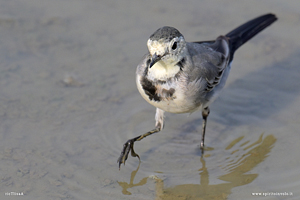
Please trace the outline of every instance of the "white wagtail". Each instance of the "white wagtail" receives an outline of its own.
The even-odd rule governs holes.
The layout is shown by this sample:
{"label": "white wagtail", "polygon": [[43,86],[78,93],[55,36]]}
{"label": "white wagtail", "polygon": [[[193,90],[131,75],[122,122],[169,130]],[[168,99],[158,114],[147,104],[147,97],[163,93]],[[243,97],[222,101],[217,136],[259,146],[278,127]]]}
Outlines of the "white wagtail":
{"label": "white wagtail", "polygon": [[197,110],[201,110],[203,119],[201,148],[203,155],[205,133],[207,118],[210,111],[209,106],[216,98],[221,90],[224,86],[230,71],[234,53],[237,49],[254,36],[278,19],[272,14],[267,14],[256,18],[238,27],[224,36],[219,36],[216,40],[200,42],[186,42],[182,34],[175,28],[166,26],[159,29],[152,34],[147,42],[149,52],[144,57],[140,64],[137,66],[136,75],[136,81],[137,87],[141,95],[147,102],[156,107],[155,124],[155,128],[144,134],[128,140],[124,145],[120,156],[118,160],[119,166],[127,160],[130,151],[133,157],[139,157],[134,151],[134,142],[139,141],[146,137],[163,129],[164,125],[164,112],[179,113],[191,113]]}

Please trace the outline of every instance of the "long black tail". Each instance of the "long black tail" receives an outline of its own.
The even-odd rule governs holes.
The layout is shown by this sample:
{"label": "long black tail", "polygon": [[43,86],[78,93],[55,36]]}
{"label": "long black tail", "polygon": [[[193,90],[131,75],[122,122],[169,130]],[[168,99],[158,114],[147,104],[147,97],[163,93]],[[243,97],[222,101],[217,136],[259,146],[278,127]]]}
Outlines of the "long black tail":
{"label": "long black tail", "polygon": [[233,55],[236,50],[246,42],[249,40],[261,31],[270,25],[277,20],[277,17],[273,14],[266,14],[262,16],[261,16],[249,21],[226,34],[226,37],[230,38],[229,39],[230,48],[231,56],[231,60],[233,59]]}

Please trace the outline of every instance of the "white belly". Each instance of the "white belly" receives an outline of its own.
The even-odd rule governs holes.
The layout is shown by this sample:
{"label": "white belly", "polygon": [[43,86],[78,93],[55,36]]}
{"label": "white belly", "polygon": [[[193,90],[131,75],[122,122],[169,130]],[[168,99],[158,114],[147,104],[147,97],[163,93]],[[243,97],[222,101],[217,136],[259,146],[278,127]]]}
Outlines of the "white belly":
{"label": "white belly", "polygon": [[201,105],[198,106],[194,104],[191,100],[184,95],[184,91],[183,91],[179,88],[175,88],[175,92],[171,98],[163,98],[158,101],[153,100],[155,99],[150,100],[149,96],[146,94],[140,82],[140,78],[141,77],[137,76],[137,87],[141,95],[147,102],[156,107],[167,112],[176,113],[190,113],[202,108]]}

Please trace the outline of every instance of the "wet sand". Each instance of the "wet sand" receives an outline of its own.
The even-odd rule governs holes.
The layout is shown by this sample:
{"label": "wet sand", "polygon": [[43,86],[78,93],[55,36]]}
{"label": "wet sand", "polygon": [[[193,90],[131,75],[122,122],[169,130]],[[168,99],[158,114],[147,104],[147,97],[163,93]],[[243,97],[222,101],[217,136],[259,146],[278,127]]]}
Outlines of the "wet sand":
{"label": "wet sand", "polygon": [[[265,199],[299,199],[300,173],[300,156],[298,152],[300,123],[300,38],[300,6],[299,2],[274,0],[260,1],[186,1],[142,2],[138,1],[122,2],[100,1],[11,0],[0,2],[0,185],[0,199],[131,199]],[[205,155],[201,159],[199,150],[201,125],[201,115],[199,111],[189,115],[166,114],[165,130],[135,144],[135,149],[142,159],[140,165],[137,158],[130,157],[119,172],[117,162],[124,141],[154,128],[155,109],[142,99],[136,88],[135,81],[135,67],[147,51],[146,40],[158,28],[165,25],[173,26],[179,29],[188,41],[210,40],[229,31],[250,19],[269,12],[275,13],[279,20],[237,51],[226,86],[219,98],[211,106],[211,113],[208,120]]]}

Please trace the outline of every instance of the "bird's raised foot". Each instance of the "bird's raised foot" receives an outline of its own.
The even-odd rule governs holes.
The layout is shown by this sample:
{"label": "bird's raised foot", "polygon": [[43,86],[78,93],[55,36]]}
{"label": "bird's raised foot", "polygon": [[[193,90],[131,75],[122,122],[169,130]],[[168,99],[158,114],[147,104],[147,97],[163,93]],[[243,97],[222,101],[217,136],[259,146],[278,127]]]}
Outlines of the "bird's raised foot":
{"label": "bird's raised foot", "polygon": [[135,153],[134,148],[133,149],[134,143],[136,138],[128,140],[123,146],[123,149],[121,153],[120,157],[119,157],[117,162],[119,163],[119,171],[121,166],[121,165],[123,162],[125,166],[125,161],[127,160],[129,152],[131,152],[131,156],[134,157],[138,157],[139,161],[140,159],[139,155]]}

